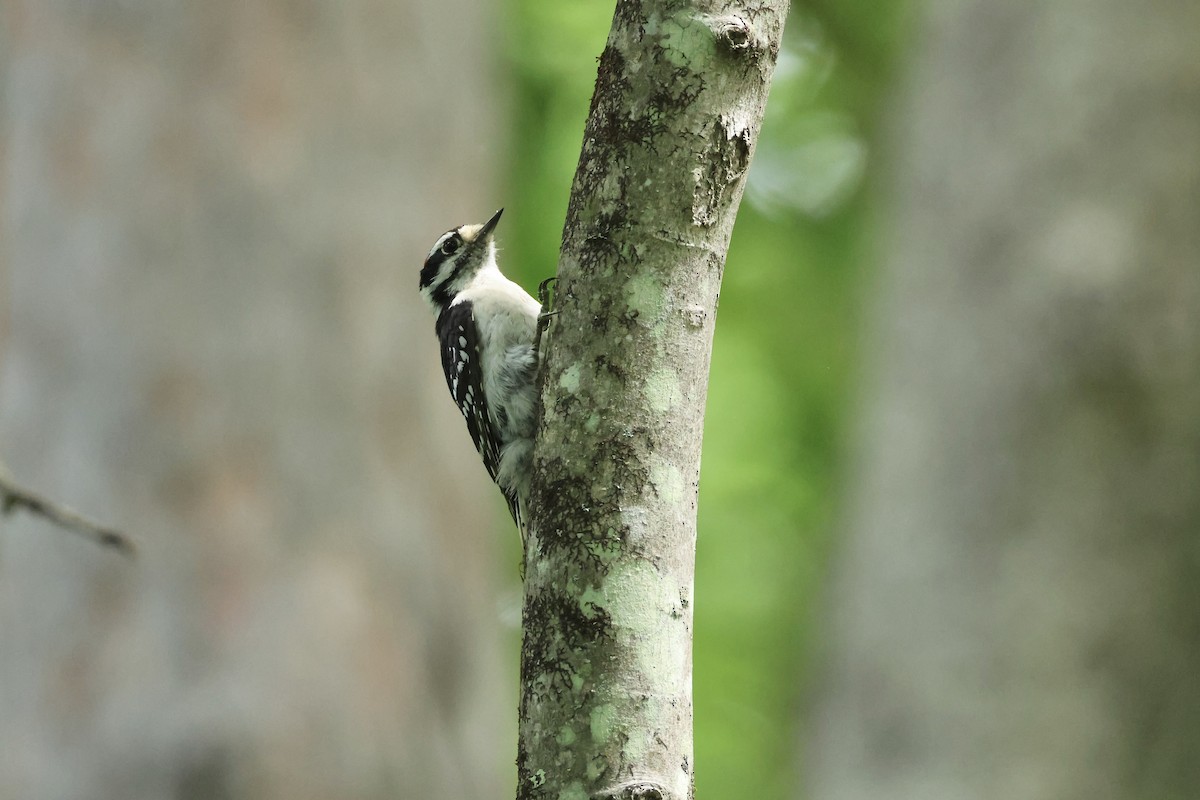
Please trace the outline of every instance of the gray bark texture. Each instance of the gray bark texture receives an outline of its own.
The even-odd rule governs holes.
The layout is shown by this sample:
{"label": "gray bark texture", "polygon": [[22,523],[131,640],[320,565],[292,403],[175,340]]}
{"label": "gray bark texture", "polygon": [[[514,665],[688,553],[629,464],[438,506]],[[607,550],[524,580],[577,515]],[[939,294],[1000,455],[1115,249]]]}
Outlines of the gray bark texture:
{"label": "gray bark texture", "polygon": [[603,55],[565,225],[554,319],[544,345],[542,415],[535,455],[532,521],[527,556],[517,795],[518,799],[686,798],[692,795],[691,641],[696,507],[704,408],[717,299],[728,242],[764,109],[787,8],[786,0],[727,4],[620,0]]}
{"label": "gray bark texture", "polygon": [[0,345],[0,455],[20,482],[135,536],[140,550],[132,563],[20,513],[0,520],[0,798],[19,800],[295,800],[496,797],[513,783],[505,746],[514,734],[494,585],[497,537],[481,536],[496,512],[488,482],[445,390],[429,315],[415,291],[421,261],[437,233],[489,206],[487,175],[504,148],[489,66],[495,38],[485,10],[471,0],[252,0],[6,0],[0,4]]}
{"label": "gray bark texture", "polygon": [[896,171],[887,259],[873,308],[861,436],[831,612],[827,669],[819,690],[807,796],[818,800],[1012,798],[1027,800],[1184,800],[1200,792],[1200,46],[1200,5],[1187,0],[1018,2],[960,0],[928,3],[892,146]]}

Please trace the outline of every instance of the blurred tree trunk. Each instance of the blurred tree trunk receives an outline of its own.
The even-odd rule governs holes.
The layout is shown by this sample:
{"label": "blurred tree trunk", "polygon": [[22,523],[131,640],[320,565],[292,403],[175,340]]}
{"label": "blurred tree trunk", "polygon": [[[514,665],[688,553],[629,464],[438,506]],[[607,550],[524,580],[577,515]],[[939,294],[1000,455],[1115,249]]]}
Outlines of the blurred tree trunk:
{"label": "blurred tree trunk", "polygon": [[862,436],[849,504],[849,536],[837,568],[827,669],[820,692],[807,796],[818,800],[1008,798],[1027,800],[1194,799],[1200,783],[1200,252],[1200,4],[1184,1],[1013,3],[972,1],[929,3],[891,157],[897,168],[890,247],[873,311]]}
{"label": "blurred tree trunk", "polygon": [[604,51],[570,200],[561,254],[555,318],[547,340],[526,579],[517,798],[690,798],[693,790],[691,644],[696,511],[703,420],[718,293],[728,244],[779,49],[787,0],[754,3],[751,11],[709,14],[705,3],[621,0]]}
{"label": "blurred tree trunk", "polygon": [[138,536],[142,553],[134,565],[21,517],[0,525],[0,797],[97,799],[494,797],[511,785],[504,745],[514,734],[495,610],[493,508],[471,502],[492,494],[441,381],[430,320],[416,293],[417,271],[430,241],[441,231],[494,205],[486,177],[499,153],[489,9],[461,0],[338,3],[124,0],[65,3],[15,0],[0,6],[0,242],[6,324],[0,390],[0,455],[26,483]]}

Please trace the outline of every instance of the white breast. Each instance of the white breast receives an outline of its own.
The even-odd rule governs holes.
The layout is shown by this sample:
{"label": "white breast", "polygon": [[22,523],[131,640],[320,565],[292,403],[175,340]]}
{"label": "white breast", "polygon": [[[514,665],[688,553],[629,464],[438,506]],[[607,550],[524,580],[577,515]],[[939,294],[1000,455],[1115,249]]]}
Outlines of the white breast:
{"label": "white breast", "polygon": [[454,303],[470,302],[479,336],[483,387],[489,406],[489,414],[504,445],[515,440],[532,437],[536,403],[532,374],[536,368],[533,349],[540,304],[519,286],[502,275],[493,263],[481,270],[469,286],[455,298]]}
{"label": "white breast", "polygon": [[496,267],[490,265],[479,272],[469,286],[455,297],[453,305],[465,301],[471,303],[485,350],[496,352],[495,348],[502,350],[514,344],[532,344],[541,305],[517,284],[505,277]]}

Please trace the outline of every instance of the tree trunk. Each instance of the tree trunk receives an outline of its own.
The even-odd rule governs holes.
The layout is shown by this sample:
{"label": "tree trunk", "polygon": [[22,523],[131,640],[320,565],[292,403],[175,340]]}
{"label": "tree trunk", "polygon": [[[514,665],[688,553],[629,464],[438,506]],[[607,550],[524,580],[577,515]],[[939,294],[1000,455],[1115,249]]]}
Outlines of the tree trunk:
{"label": "tree trunk", "polygon": [[786,0],[752,3],[719,14],[711,4],[620,0],[604,52],[568,211],[559,270],[555,317],[544,345],[542,416],[535,458],[532,519],[526,570],[517,798],[687,798],[692,793],[691,642],[696,505],[704,406],[718,292],[728,241],[763,112],[787,7]]}
{"label": "tree trunk", "polygon": [[0,259],[5,275],[0,455],[22,482],[137,537],[140,557],[131,564],[23,515],[0,520],[0,797],[27,800],[493,798],[512,784],[503,749],[515,731],[496,615],[494,513],[488,481],[444,389],[430,318],[416,291],[418,269],[433,236],[491,204],[486,177],[502,152],[489,67],[494,39],[486,10],[467,0],[348,0],[344,2],[101,0],[8,0],[0,5]]}
{"label": "tree trunk", "polygon": [[1193,798],[1200,783],[1200,331],[1200,5],[1185,0],[1013,2],[931,2],[894,149],[898,173],[889,255],[875,303],[862,434],[832,610],[829,664],[821,691],[809,793],[815,800],[994,798],[1107,800]]}

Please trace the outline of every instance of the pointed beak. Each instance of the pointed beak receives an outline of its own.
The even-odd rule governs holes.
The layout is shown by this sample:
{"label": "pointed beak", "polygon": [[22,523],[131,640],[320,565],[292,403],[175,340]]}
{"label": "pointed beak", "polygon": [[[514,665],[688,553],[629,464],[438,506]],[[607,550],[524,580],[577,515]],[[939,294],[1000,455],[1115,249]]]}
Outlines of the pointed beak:
{"label": "pointed beak", "polygon": [[503,212],[503,208],[501,208],[482,226],[476,238],[477,241],[485,241],[489,237],[496,226]]}

